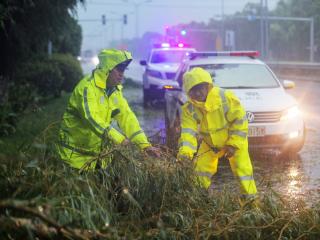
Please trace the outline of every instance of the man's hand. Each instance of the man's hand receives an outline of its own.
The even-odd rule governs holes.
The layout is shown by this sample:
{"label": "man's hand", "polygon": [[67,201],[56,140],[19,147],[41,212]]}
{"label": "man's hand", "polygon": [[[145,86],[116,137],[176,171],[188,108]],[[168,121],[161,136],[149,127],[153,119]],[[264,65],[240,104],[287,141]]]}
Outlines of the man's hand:
{"label": "man's hand", "polygon": [[144,150],[145,153],[150,156],[154,157],[159,158],[161,154],[161,150],[159,148],[151,146],[147,147]]}
{"label": "man's hand", "polygon": [[236,149],[235,147],[228,145],[225,146],[221,149],[226,152],[225,153],[224,156],[228,158],[230,158],[234,156]]}
{"label": "man's hand", "polygon": [[122,146],[126,146],[130,144],[130,141],[128,139],[124,139],[121,143],[120,145]]}

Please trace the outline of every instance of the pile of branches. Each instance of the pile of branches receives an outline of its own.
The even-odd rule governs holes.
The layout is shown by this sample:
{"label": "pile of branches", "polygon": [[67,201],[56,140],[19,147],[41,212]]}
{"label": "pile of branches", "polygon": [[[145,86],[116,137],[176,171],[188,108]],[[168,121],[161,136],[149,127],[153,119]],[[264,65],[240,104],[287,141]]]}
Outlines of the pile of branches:
{"label": "pile of branches", "polygon": [[210,194],[198,185],[192,167],[189,163],[177,163],[169,150],[164,152],[160,159],[146,156],[134,147],[127,146],[106,151],[100,155],[110,161],[107,169],[78,171],[66,165],[52,154],[30,160],[30,158],[21,156],[17,159],[0,159],[0,190],[2,194],[0,202],[0,238],[17,239],[37,239],[174,239],[208,239],[319,239],[320,235],[319,204],[310,208],[303,203],[289,204],[286,199],[271,191],[260,195],[258,201],[239,201],[239,195],[231,186]]}

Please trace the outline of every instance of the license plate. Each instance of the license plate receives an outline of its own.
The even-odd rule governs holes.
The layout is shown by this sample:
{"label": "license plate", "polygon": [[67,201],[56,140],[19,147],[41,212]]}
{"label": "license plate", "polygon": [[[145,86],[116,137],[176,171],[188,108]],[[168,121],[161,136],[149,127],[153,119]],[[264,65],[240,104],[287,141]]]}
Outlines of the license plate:
{"label": "license plate", "polygon": [[248,136],[251,137],[256,137],[265,136],[265,127],[249,127],[248,132]]}

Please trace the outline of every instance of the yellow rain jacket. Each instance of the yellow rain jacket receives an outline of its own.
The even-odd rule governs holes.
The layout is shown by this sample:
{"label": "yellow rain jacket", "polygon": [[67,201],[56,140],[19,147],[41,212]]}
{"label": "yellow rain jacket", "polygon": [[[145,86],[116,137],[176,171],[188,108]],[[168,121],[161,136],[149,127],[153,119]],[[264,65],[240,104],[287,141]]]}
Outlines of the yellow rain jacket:
{"label": "yellow rain jacket", "polygon": [[[220,151],[224,146],[229,145],[235,147],[236,151],[234,156],[229,159],[232,171],[239,179],[242,193],[246,195],[251,195],[257,192],[253,176],[253,172],[248,150],[248,143],[247,139],[248,123],[246,117],[245,111],[237,97],[231,91],[220,88],[213,85],[211,77],[209,73],[201,68],[194,68],[189,72],[185,73],[183,77],[183,86],[184,90],[187,95],[192,87],[201,83],[208,83],[210,88],[205,102],[199,102],[192,100],[188,95],[188,100],[182,108],[181,131],[181,136],[179,142],[179,150],[178,157],[183,158],[182,156],[195,160],[195,169],[201,184],[207,189],[214,185],[211,182],[212,177],[217,171],[218,160],[221,155]],[[197,146],[200,141],[200,147]]]}
{"label": "yellow rain jacket", "polygon": [[[97,157],[104,147],[108,145],[111,141],[114,143],[119,144],[127,138],[137,145],[142,149],[150,146],[146,136],[141,129],[138,121],[135,115],[130,108],[122,93],[122,86],[119,85],[112,89],[111,94],[109,90],[106,86],[106,80],[110,71],[117,65],[124,62],[129,62],[133,59],[129,52],[112,49],[102,51],[99,55],[99,64],[91,76],[84,77],[76,86],[71,96],[66,110],[63,117],[59,134],[60,140],[58,146],[58,152],[62,160],[68,163],[75,168],[79,168],[83,167],[85,163],[92,159]],[[122,132],[118,131],[111,123],[115,120]],[[89,168],[95,168],[96,161],[94,161]],[[107,162],[102,162],[101,165],[106,166]]]}

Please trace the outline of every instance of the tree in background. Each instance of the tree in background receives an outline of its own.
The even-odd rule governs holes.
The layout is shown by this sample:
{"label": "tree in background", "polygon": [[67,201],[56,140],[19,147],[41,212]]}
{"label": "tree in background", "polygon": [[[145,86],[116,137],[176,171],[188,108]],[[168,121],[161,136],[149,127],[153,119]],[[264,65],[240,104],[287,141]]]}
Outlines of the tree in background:
{"label": "tree in background", "polygon": [[5,0],[0,5],[0,50],[1,54],[0,63],[0,75],[5,76],[11,76],[16,71],[16,67],[20,62],[27,61],[31,56],[41,54],[47,53],[48,42],[52,40],[53,46],[55,51],[67,52],[77,56],[80,51],[81,43],[81,29],[73,17],[75,13],[75,9],[78,2],[84,3],[84,0],[58,0],[54,1],[48,0]]}
{"label": "tree in background", "polygon": [[[61,90],[69,91],[81,77],[82,73],[80,65],[75,56],[79,55],[82,39],[81,28],[74,17],[76,13],[75,9],[78,3],[84,4],[85,0],[5,0],[0,2],[0,51],[1,55],[0,62],[0,135],[13,132],[19,114],[29,105],[34,103],[49,96],[59,97]],[[48,43],[52,42],[52,57],[48,56]],[[64,54],[64,56],[58,55],[55,54]]]}
{"label": "tree in background", "polygon": [[[309,49],[310,33],[310,24],[306,22],[280,21],[273,21],[270,25],[270,47],[273,53],[274,57],[286,60],[293,60],[308,61],[310,48]],[[320,47],[320,2],[312,0],[281,0],[272,14],[276,16],[295,17],[300,17],[305,18],[312,17],[314,18],[315,34],[315,45]],[[315,61],[319,60],[318,54],[315,54]]]}

